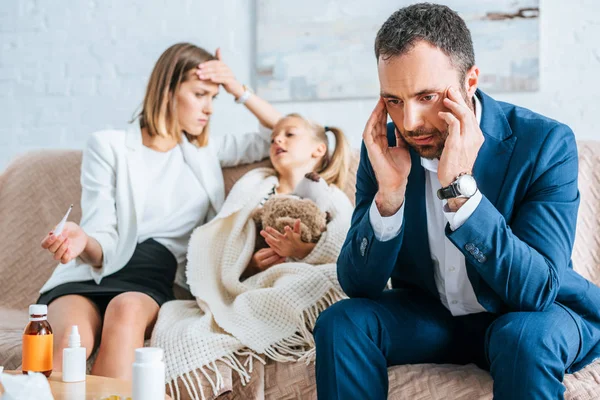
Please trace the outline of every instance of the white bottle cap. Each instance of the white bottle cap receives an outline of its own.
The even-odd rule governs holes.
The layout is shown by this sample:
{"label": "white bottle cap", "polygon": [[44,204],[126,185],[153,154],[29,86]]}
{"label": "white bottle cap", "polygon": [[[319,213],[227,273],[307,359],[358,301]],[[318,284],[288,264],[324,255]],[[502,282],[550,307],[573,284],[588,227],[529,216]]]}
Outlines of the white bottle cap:
{"label": "white bottle cap", "polygon": [[47,315],[48,308],[47,305],[38,304],[34,304],[29,306],[29,315]]}
{"label": "white bottle cap", "polygon": [[139,348],[135,350],[135,362],[138,363],[157,362],[161,362],[163,358],[163,349],[155,347],[147,347],[143,348]]}
{"label": "white bottle cap", "polygon": [[73,324],[72,329],[69,338],[69,348],[76,348],[81,346],[81,342],[80,337],[78,330],[78,326]]}

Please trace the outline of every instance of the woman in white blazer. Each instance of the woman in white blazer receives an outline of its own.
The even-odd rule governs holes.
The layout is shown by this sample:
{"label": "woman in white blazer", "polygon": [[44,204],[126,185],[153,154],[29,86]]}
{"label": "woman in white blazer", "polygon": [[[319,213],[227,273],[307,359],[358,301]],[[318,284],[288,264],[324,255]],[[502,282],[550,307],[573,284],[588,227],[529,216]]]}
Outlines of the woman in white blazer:
{"label": "woman in white blazer", "polygon": [[62,351],[68,344],[68,335],[72,325],[77,325],[88,357],[99,341],[101,346],[91,372],[96,375],[130,379],[135,348],[142,347],[152,330],[160,307],[164,302],[174,299],[173,281],[185,287],[184,266],[188,240],[193,229],[214,217],[224,202],[224,186],[221,167],[257,161],[269,156],[270,130],[254,134],[209,138],[208,124],[213,110],[212,103],[221,86],[249,109],[265,127],[271,129],[281,116],[273,107],[238,82],[217,51],[216,57],[193,44],[181,43],[171,47],[162,54],[152,71],[140,114],[125,131],[103,131],[92,134],[83,153],[81,177],[82,191],[82,218],[79,225],[69,221],[59,236],[51,232],[42,240],[42,247],[49,250],[60,264],[40,291],[39,304],[49,304],[49,319],[54,331],[54,371],[62,371]]}

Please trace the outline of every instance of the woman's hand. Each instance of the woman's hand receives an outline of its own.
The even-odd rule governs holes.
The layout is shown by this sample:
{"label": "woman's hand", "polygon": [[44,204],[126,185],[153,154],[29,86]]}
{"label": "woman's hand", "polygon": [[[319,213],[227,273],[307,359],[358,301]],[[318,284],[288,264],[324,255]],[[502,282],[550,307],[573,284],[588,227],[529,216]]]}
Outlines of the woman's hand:
{"label": "woman's hand", "polygon": [[269,227],[259,233],[265,238],[266,243],[281,257],[292,257],[298,259],[303,259],[312,251],[315,246],[315,243],[306,243],[301,240],[301,232],[300,221],[298,218],[294,224],[293,228],[286,226],[284,235],[276,230],[276,229]]}
{"label": "woman's hand", "polygon": [[41,244],[42,248],[49,250],[54,256],[54,259],[64,264],[69,262],[80,255],[85,249],[89,239],[88,235],[83,230],[79,225],[73,222],[66,222],[62,232],[60,235],[54,235],[53,231],[51,232],[43,239]]}
{"label": "woman's hand", "polygon": [[196,72],[199,78],[199,79],[213,82],[214,83],[222,85],[227,92],[233,95],[236,99],[243,95],[244,91],[245,91],[243,85],[238,82],[235,77],[230,68],[223,62],[220,49],[219,47],[216,51],[217,60],[213,60],[205,62],[199,65]]}

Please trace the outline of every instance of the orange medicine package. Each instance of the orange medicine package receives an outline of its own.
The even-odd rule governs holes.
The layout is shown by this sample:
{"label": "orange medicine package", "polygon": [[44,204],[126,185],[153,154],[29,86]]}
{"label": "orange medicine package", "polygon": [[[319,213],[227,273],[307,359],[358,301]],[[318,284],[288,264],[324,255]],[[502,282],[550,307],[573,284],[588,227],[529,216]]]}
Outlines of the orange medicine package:
{"label": "orange medicine package", "polygon": [[22,370],[24,371],[43,372],[52,370],[53,362],[53,334],[39,335],[31,335],[23,334],[22,361]]}

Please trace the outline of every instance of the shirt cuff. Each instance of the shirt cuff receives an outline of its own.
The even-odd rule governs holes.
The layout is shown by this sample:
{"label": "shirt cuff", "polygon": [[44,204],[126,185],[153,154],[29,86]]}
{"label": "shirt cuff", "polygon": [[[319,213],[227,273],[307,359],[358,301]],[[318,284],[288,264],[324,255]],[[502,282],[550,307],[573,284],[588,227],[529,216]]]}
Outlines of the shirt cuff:
{"label": "shirt cuff", "polygon": [[458,211],[454,212],[450,212],[446,200],[443,208],[445,217],[450,225],[451,230],[454,231],[461,227],[474,212],[482,200],[482,193],[478,190],[466,203],[462,205]]}
{"label": "shirt cuff", "polygon": [[398,211],[394,215],[387,217],[382,217],[373,199],[369,212],[370,222],[376,237],[381,242],[385,242],[397,237],[401,230],[403,221],[404,206],[404,202]]}

